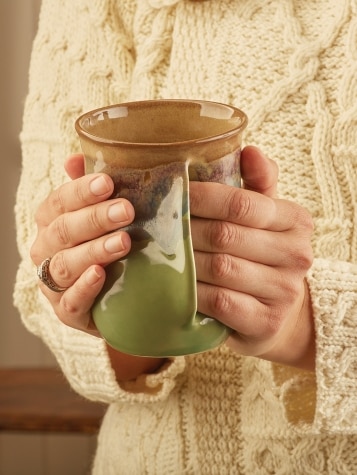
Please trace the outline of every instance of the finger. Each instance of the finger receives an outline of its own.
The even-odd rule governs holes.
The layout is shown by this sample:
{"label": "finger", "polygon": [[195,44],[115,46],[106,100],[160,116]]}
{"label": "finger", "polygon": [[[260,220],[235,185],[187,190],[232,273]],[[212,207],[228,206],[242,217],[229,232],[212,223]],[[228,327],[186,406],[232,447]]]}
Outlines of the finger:
{"label": "finger", "polygon": [[202,218],[209,218],[212,220],[220,220],[259,229],[265,229],[273,231],[285,231],[299,224],[311,226],[311,218],[308,220],[308,214],[303,208],[289,201],[272,199],[259,193],[222,184],[202,182],[190,182],[190,214]]}
{"label": "finger", "polygon": [[239,341],[239,351],[243,354],[248,353],[251,355],[264,353],[267,349],[266,345],[270,345],[278,326],[279,318],[277,314],[276,319],[269,313],[268,308],[258,300],[248,294],[243,293],[202,283],[198,283],[197,287],[198,303],[198,311],[210,317],[215,318],[225,325],[234,330],[233,337]]}
{"label": "finger", "polygon": [[69,156],[66,160],[64,166],[65,169],[69,177],[73,180],[82,177],[85,173],[84,158],[83,154],[77,153],[79,154],[74,154]]}
{"label": "finger", "polygon": [[[290,335],[294,330],[296,323],[295,319],[287,318],[287,307],[283,301],[281,305],[266,305],[251,295],[246,293],[218,287],[199,282],[197,286],[198,304],[198,310],[205,315],[215,318],[225,325],[234,330],[230,337],[229,345],[240,353],[255,356],[266,354],[275,346],[279,339],[282,331]],[[304,292],[300,292],[298,297],[295,289],[295,300],[294,307],[289,309],[293,313],[302,306],[302,302],[304,298]]]}
{"label": "finger", "polygon": [[119,260],[130,252],[131,244],[130,236],[125,232],[116,232],[104,236],[98,239],[84,243],[81,245],[54,254],[49,265],[49,271],[52,278],[56,283],[60,287],[68,288],[74,284],[80,276],[83,273],[92,265],[98,265],[105,266],[110,263]]}
{"label": "finger", "polygon": [[134,218],[134,209],[130,202],[124,199],[108,200],[107,201],[75,211],[61,215],[48,225],[40,230],[36,239],[31,248],[31,257],[36,266],[43,260],[44,256],[51,256],[64,249],[68,249],[76,246],[84,242],[87,242],[130,224]]}
{"label": "finger", "polygon": [[251,146],[246,146],[241,153],[240,165],[243,184],[244,188],[253,191],[260,193],[273,198],[277,197],[278,167],[276,163],[265,156],[257,147]]}
{"label": "finger", "polygon": [[216,253],[224,254],[275,267],[293,267],[297,269],[301,268],[305,270],[310,267],[312,260],[311,233],[308,229],[305,234],[292,230],[282,233],[276,233],[268,231],[245,227],[222,221],[214,220],[213,221],[198,219],[193,219],[191,222],[191,230],[192,242],[195,252]]}
{"label": "finger", "polygon": [[130,224],[134,218],[134,209],[130,202],[124,199],[118,199],[114,200],[109,200],[86,208],[61,215],[46,228],[43,232],[42,239],[48,243],[48,250],[51,250],[51,255],[61,249],[68,249],[86,241],[89,241],[107,233],[126,226]]}
{"label": "finger", "polygon": [[78,279],[75,283],[62,294],[54,293],[41,283],[41,290],[51,303],[57,315],[61,322],[70,327],[90,333],[99,337],[99,333],[92,319],[91,313],[91,309],[98,294],[102,288],[105,280],[105,270],[100,266],[95,265],[88,268]]}
{"label": "finger", "polygon": [[218,253],[246,259],[252,262],[257,262],[272,266],[286,265],[289,251],[292,245],[292,237],[281,234],[277,237],[274,233],[255,229],[237,225],[225,221],[213,220],[191,219],[191,231],[192,241],[195,252],[199,251],[207,253]]}
{"label": "finger", "polygon": [[90,174],[68,183],[64,184],[56,190],[51,193],[44,202],[40,205],[36,214],[36,219],[38,226],[46,226],[62,214],[68,212],[80,209],[92,204],[102,201],[110,197],[114,188],[113,182],[109,176],[105,174]]}
{"label": "finger", "polygon": [[[287,296],[293,287],[292,282],[284,272],[268,265],[260,264],[226,254],[195,252],[195,263],[197,280],[201,282],[236,291],[251,295],[267,305],[275,299],[281,300],[281,293]],[[294,275],[294,279],[298,278],[302,272],[297,269]]]}

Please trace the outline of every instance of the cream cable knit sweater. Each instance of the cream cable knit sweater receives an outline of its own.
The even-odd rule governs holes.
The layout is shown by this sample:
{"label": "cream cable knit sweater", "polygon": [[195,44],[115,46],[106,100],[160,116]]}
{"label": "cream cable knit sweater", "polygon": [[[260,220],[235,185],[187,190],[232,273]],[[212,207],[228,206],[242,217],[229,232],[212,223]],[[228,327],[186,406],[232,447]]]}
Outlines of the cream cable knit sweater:
{"label": "cream cable knit sweater", "polygon": [[[22,259],[15,288],[15,300],[27,329],[40,336],[53,351],[72,387],[85,397],[111,404],[102,426],[93,472],[98,475],[225,474],[354,474],[357,470],[357,81],[357,0],[224,0],[195,1],[183,0],[43,0],[38,34],[34,44],[22,135],[23,169],[16,204],[18,244]],[[245,110],[250,119],[245,142],[258,145],[270,156],[278,161],[280,169],[279,196],[296,201],[310,210],[315,221],[314,248],[316,258],[308,277],[317,331],[317,366],[315,375],[234,354],[225,347],[199,355],[173,359],[157,374],[143,377],[125,389],[117,385],[102,341],[61,325],[38,290],[36,273],[28,252],[35,235],[34,211],[50,190],[64,182],[63,159],[80,148],[72,123],[83,110],[131,99],[161,97],[211,99],[231,103]]]}

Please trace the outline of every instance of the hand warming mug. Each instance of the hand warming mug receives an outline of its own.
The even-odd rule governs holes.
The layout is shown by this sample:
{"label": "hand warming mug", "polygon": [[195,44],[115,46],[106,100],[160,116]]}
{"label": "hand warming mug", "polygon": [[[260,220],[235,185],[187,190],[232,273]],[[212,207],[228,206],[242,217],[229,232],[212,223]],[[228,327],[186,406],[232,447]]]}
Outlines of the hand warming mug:
{"label": "hand warming mug", "polygon": [[93,318],[99,331],[108,344],[120,351],[133,355],[165,357],[202,352],[216,347],[227,338],[231,330],[219,322],[197,311],[196,278],[190,231],[189,208],[189,180],[213,181],[240,187],[240,154],[243,131],[247,123],[247,116],[238,109],[229,105],[204,100],[150,100],[113,105],[88,112],[77,118],[75,126],[85,158],[86,173],[103,172],[111,176],[114,182],[113,198],[126,197],[135,207],[135,221],[126,228],[131,237],[132,249],[126,257],[107,266],[105,284],[92,309]]}

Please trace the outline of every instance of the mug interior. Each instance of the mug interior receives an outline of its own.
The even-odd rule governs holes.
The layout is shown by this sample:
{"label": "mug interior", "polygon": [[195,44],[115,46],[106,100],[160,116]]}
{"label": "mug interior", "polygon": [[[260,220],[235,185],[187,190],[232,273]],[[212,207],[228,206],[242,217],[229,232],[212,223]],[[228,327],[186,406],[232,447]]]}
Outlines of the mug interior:
{"label": "mug interior", "polygon": [[115,105],[95,110],[82,115],[76,122],[77,132],[96,142],[107,143],[144,145],[153,144],[174,144],[213,140],[219,136],[227,136],[236,134],[238,130],[245,127],[247,120],[246,116],[240,109],[224,104],[207,101],[173,100],[156,100],[152,101],[142,101]]}

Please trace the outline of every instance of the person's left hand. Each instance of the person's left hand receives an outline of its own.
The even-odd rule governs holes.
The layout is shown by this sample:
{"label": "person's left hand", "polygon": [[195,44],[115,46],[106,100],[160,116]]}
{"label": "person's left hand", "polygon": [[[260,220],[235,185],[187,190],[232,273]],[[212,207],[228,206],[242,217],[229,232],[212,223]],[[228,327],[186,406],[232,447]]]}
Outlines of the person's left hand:
{"label": "person's left hand", "polygon": [[276,192],[278,171],[275,163],[268,159],[255,147],[247,147],[242,151],[241,166],[244,188],[237,188],[215,183],[190,182],[190,198],[191,228],[198,284],[198,311],[215,318],[234,330],[227,343],[233,349],[241,354],[255,356],[281,363],[310,369],[314,369],[315,339],[310,298],[305,277],[313,258],[311,239],[313,228],[312,218],[304,208],[290,201],[277,199]]}

